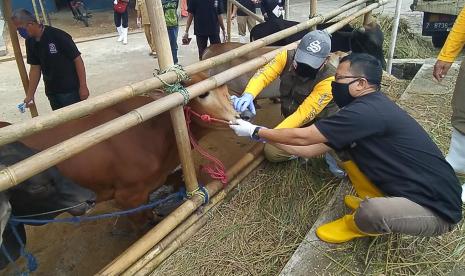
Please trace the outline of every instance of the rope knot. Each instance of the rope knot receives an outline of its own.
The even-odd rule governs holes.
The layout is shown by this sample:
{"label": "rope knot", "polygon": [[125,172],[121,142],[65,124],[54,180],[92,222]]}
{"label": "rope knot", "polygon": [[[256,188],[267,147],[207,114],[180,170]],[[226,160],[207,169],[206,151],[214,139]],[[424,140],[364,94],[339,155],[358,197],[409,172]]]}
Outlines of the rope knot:
{"label": "rope knot", "polygon": [[203,186],[199,186],[198,188],[193,191],[186,191],[186,198],[191,198],[196,195],[201,196],[199,197],[203,198],[203,204],[208,204],[210,196],[209,197],[208,189],[205,189],[207,188]]}
{"label": "rope knot", "polygon": [[[182,82],[190,80],[189,76],[182,66],[178,64],[176,64],[164,70],[155,69],[154,76],[155,77],[162,82],[164,86],[163,89],[167,94],[179,93],[183,96],[184,100],[183,105],[185,105],[189,102],[190,98],[189,92],[187,90],[182,84]],[[168,72],[174,72],[177,78],[176,83],[170,84],[163,80],[159,75],[162,75]]]}
{"label": "rope knot", "polygon": [[212,119],[208,114],[204,114],[200,116],[201,120],[207,122],[211,122],[212,120]]}

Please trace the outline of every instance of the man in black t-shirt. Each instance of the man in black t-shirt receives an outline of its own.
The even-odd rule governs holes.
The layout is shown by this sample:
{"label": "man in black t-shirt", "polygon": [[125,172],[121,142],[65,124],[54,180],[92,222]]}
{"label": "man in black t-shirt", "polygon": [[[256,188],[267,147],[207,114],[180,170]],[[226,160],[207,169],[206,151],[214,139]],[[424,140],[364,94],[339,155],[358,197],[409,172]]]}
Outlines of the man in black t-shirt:
{"label": "man in black t-shirt", "polygon": [[309,127],[292,129],[267,129],[239,120],[236,125],[231,125],[237,134],[271,142],[292,154],[308,157],[320,155],[332,149],[349,156],[350,160],[343,163],[359,197],[349,196],[345,198],[346,205],[354,210],[354,213],[319,227],[316,232],[319,238],[329,243],[342,243],[358,237],[391,233],[401,233],[419,236],[435,236],[451,231],[462,218],[461,186],[453,170],[436,145],[421,126],[403,110],[390,100],[379,90],[382,74],[381,65],[377,59],[367,54],[352,54],[343,58],[338,66],[332,88],[333,99],[341,109],[334,115],[320,120]]}
{"label": "man in black t-shirt", "polygon": [[70,35],[63,31],[52,27],[39,24],[33,15],[26,10],[22,9],[14,11],[11,19],[17,28],[19,33],[26,39],[26,45],[27,61],[30,65],[29,80],[29,85],[24,102],[28,105],[33,104],[36,90],[42,73],[45,85],[45,92],[53,110],[87,99],[89,95],[89,90],[87,86],[85,68],[81,55]]}
{"label": "man in black t-shirt", "polygon": [[211,44],[217,44],[221,43],[220,34],[220,27],[223,33],[223,40],[225,40],[225,27],[221,13],[223,12],[224,8],[221,0],[188,0],[188,13],[189,11],[185,32],[183,39],[188,39],[188,35],[191,23],[194,21],[194,33],[196,37],[200,61],[207,46],[209,40]]}

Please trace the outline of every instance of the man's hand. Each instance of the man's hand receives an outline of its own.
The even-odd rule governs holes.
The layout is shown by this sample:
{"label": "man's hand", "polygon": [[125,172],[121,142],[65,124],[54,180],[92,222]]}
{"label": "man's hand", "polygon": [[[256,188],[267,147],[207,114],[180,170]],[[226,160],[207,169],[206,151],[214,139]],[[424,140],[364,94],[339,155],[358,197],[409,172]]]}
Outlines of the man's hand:
{"label": "man's hand", "polygon": [[27,106],[28,108],[34,105],[35,104],[34,101],[34,96],[26,96],[26,98],[22,101],[26,104],[26,108]]}
{"label": "man's hand", "polygon": [[236,135],[244,137],[248,137],[252,138],[252,135],[254,131],[257,126],[246,121],[239,119],[237,121],[236,119],[236,124],[230,124],[230,128],[234,131]]}
{"label": "man's hand", "polygon": [[79,93],[81,101],[82,100],[86,100],[89,96],[89,90],[87,86],[81,86],[79,89]]}
{"label": "man's hand", "polygon": [[243,112],[247,109],[248,109],[255,115],[256,115],[256,111],[253,103],[254,97],[253,95],[247,92],[244,92],[241,97],[232,96],[231,98],[233,102],[234,109],[238,112]]}
{"label": "man's hand", "polygon": [[448,62],[439,60],[437,60],[434,66],[433,71],[433,76],[436,80],[440,82],[447,74],[452,64],[452,62]]}

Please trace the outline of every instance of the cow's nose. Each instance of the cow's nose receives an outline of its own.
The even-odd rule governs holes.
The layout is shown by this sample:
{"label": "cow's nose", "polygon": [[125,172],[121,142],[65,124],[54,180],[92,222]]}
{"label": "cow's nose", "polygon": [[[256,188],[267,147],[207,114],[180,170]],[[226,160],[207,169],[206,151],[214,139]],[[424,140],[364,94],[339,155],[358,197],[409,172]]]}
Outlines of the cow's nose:
{"label": "cow's nose", "polygon": [[72,215],[75,216],[80,216],[85,214],[92,210],[95,207],[96,203],[94,200],[89,200],[84,202],[78,206],[67,211]]}
{"label": "cow's nose", "polygon": [[246,110],[240,114],[240,118],[244,120],[249,121],[254,117],[254,115],[251,111],[247,110]]}

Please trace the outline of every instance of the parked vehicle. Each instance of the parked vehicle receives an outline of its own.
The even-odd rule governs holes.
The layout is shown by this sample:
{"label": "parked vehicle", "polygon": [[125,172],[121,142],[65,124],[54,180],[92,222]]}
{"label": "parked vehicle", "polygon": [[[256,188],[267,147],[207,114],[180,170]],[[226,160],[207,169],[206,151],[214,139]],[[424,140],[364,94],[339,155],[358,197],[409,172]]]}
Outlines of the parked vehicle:
{"label": "parked vehicle", "polygon": [[413,4],[411,6],[411,11],[420,11],[424,13],[423,19],[422,34],[425,36],[431,36],[433,45],[438,48],[441,48],[444,44],[457,16],[465,5],[465,0],[413,0]]}
{"label": "parked vehicle", "polygon": [[82,21],[87,28],[89,25],[89,20],[91,17],[91,15],[84,3],[83,1],[77,0],[72,0],[68,2],[71,10],[73,14],[74,19],[78,21]]}

